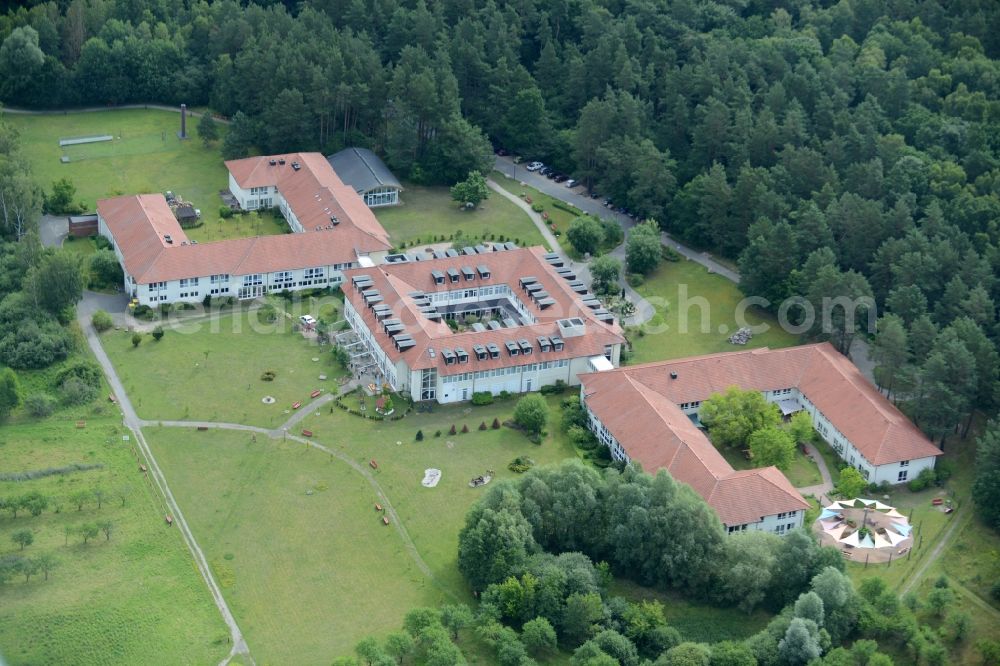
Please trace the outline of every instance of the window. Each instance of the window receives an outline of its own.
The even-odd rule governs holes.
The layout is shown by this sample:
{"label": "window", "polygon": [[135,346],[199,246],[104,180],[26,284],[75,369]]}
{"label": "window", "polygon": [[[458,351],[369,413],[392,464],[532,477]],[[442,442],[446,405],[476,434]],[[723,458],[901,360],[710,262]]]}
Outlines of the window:
{"label": "window", "polygon": [[263,284],[263,278],[262,274],[251,274],[243,276],[243,285],[246,286],[260,285]]}
{"label": "window", "polygon": [[324,276],[324,268],[307,268],[304,272],[304,277],[307,279],[312,279],[319,278]]}
{"label": "window", "polygon": [[897,481],[898,482],[903,482],[907,481],[908,475],[908,470],[903,470],[898,472]]}
{"label": "window", "polygon": [[910,462],[909,460],[903,460],[905,461],[900,461],[899,466],[902,467],[908,467]]}
{"label": "window", "polygon": [[210,281],[212,285],[229,281],[229,274],[215,274],[210,277]]}
{"label": "window", "polygon": [[199,282],[199,278],[196,277],[194,278],[181,279],[179,284],[180,288],[186,288],[192,286],[198,286]]}
{"label": "window", "polygon": [[779,535],[783,535],[784,534],[786,529],[786,525],[785,524],[781,524],[776,526],[775,533]]}

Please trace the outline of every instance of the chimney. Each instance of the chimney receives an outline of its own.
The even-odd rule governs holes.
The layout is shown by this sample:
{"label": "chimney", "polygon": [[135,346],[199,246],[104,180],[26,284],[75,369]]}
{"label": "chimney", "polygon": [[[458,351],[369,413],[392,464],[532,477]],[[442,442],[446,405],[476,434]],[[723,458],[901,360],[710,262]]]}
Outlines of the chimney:
{"label": "chimney", "polygon": [[188,138],[186,132],[186,110],[187,112],[186,104],[180,104],[180,117],[181,121],[180,132],[178,133],[178,137],[183,140]]}

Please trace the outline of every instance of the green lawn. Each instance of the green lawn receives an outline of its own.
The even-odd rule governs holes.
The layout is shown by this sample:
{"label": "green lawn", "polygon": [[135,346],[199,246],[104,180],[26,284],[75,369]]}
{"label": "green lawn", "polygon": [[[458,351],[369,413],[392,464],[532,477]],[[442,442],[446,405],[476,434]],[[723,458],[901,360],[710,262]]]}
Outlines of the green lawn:
{"label": "green lawn", "polygon": [[[783,472],[794,487],[799,488],[822,484],[822,478],[818,466],[796,447],[793,463]],[[733,447],[717,447],[722,455],[733,468],[737,470],[752,469],[756,467],[751,460],[748,460],[741,450]]]}
{"label": "green lawn", "polygon": [[716,642],[726,640],[742,640],[764,629],[773,616],[763,609],[758,609],[748,614],[734,607],[722,608],[706,604],[699,604],[672,592],[663,592],[644,587],[623,579],[615,579],[609,589],[610,594],[624,597],[633,601],[650,600],[660,601],[664,607],[664,613],[668,624],[676,628],[683,636],[685,640],[697,642]]}
{"label": "green lawn", "polygon": [[[4,426],[0,443],[0,467],[4,472],[36,470],[73,464],[102,464],[103,468],[18,482],[0,482],[0,497],[18,497],[36,490],[51,499],[49,507],[37,518],[22,510],[15,520],[7,510],[0,514],[0,557],[20,553],[11,540],[12,532],[26,528],[34,532],[34,543],[23,550],[23,556],[54,555],[60,562],[47,581],[39,574],[26,583],[21,575],[0,586],[0,645],[7,664],[71,663],[76,664],[117,664],[218,663],[228,652],[228,633],[178,531],[164,525],[162,504],[139,469],[131,443],[124,442],[118,416],[88,418],[84,429],[77,429],[72,418],[53,417],[47,421]],[[72,492],[100,487],[112,494],[123,486],[129,488],[124,508],[116,496],[104,502],[101,510],[91,499],[80,512],[68,499]],[[77,534],[71,535],[67,546],[64,528],[108,520],[115,524],[109,542],[103,533],[85,545]]]}
{"label": "green lawn", "polygon": [[[198,540],[216,571],[258,663],[328,663],[336,656],[349,654],[359,638],[396,631],[410,608],[453,600],[472,601],[456,566],[458,533],[468,508],[484,491],[468,488],[468,480],[492,467],[501,478],[513,476],[505,467],[517,455],[529,455],[542,465],[574,455],[563,437],[550,436],[539,447],[510,429],[478,431],[479,422],[511,417],[513,401],[495,406],[438,408],[431,414],[415,413],[395,423],[369,421],[336,409],[311,416],[301,426],[315,431],[314,441],[345,453],[364,466],[373,458],[380,466],[375,476],[436,579],[424,577],[404,547],[395,529],[384,527],[373,505],[380,500],[368,482],[343,462],[302,444],[258,437],[254,444],[246,433],[149,427],[145,433]],[[430,490],[420,484],[425,468],[442,469],[440,485]],[[453,423],[470,427],[468,434],[434,436],[435,430],[447,431]],[[427,436],[423,442],[414,441],[418,428]]]}
{"label": "green lawn", "polygon": [[393,243],[397,247],[427,244],[443,237],[445,241],[452,240],[457,244],[464,244],[463,240],[490,240],[491,235],[498,238],[502,236],[523,246],[543,245],[543,239],[529,217],[513,203],[494,193],[474,211],[461,210],[451,198],[447,187],[426,187],[408,184],[401,194],[402,205],[374,209],[375,215],[389,234]]}
{"label": "green lawn", "polygon": [[[291,330],[299,315],[309,312],[317,316],[323,300],[313,300],[287,304],[291,318],[283,318],[274,324],[264,324],[254,312],[223,314],[210,321],[204,319],[172,329],[158,342],[146,335],[139,347],[133,347],[128,331],[110,331],[102,335],[103,346],[114,364],[139,416],[145,419],[226,421],[273,427],[288,419],[291,405],[298,401],[307,403],[313,390],[336,390],[336,378],[345,374],[334,362],[329,347],[321,347]],[[262,381],[261,376],[267,369],[276,372],[273,381]],[[261,402],[265,396],[275,397],[275,404],[266,405]],[[329,376],[324,382],[318,379],[320,373]],[[325,297],[331,302],[341,303],[333,297]]]}
{"label": "green lawn", "polygon": [[555,202],[564,203],[536,189],[526,185],[522,186],[519,182],[512,179],[498,171],[493,171],[490,176],[496,183],[509,192],[526,200],[530,199],[529,204],[542,204],[544,213],[548,215],[548,222],[550,227],[560,243],[562,250],[576,260],[581,260],[580,256],[566,238],[565,234],[571,222],[583,212],[575,214],[556,206]]}
{"label": "green lawn", "polygon": [[211,209],[204,217],[204,222],[200,227],[184,229],[188,238],[201,242],[207,242],[235,238],[283,234],[289,231],[287,223],[277,210],[270,210],[255,214],[236,215],[227,219],[220,219],[215,209]]}
{"label": "green lawn", "polygon": [[[217,147],[205,148],[192,130],[192,139],[180,141],[176,135],[179,125],[179,114],[165,111],[143,110],[110,110],[97,112],[36,116],[6,115],[4,120],[20,131],[24,152],[32,163],[35,181],[48,191],[54,181],[63,177],[69,178],[77,187],[77,200],[83,200],[91,210],[99,198],[127,194],[172,191],[202,210],[207,220],[214,220],[221,204],[217,191],[227,188],[227,174]],[[59,138],[111,134],[115,141],[68,147],[65,151],[71,161],[66,165],[59,160],[64,151],[58,145]]]}
{"label": "green lawn", "polygon": [[718,275],[710,273],[697,262],[683,260],[676,262],[664,262],[637,290],[655,306],[656,314],[640,331],[632,330],[629,335],[633,348],[632,364],[758,347],[778,348],[796,345],[798,337],[780,329],[775,318],[770,314],[755,308],[746,309],[744,324],[752,326],[767,324],[769,328],[766,332],[756,333],[748,345],[742,347],[728,344],[728,337],[740,327],[736,319],[737,308],[744,297],[735,284]]}

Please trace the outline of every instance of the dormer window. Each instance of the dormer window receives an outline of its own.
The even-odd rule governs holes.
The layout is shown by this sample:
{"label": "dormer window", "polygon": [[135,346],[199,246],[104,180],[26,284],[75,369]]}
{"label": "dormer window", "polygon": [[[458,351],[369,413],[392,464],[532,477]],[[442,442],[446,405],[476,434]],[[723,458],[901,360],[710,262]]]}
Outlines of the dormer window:
{"label": "dormer window", "polygon": [[489,354],[491,359],[496,359],[500,358],[500,351],[499,347],[495,344],[491,343],[488,347]]}
{"label": "dormer window", "polygon": [[460,274],[457,270],[453,268],[449,268],[447,272],[449,278],[452,283],[458,283],[460,280]]}
{"label": "dormer window", "polygon": [[455,353],[457,357],[459,363],[467,363],[469,359],[467,352],[462,348],[456,348]]}

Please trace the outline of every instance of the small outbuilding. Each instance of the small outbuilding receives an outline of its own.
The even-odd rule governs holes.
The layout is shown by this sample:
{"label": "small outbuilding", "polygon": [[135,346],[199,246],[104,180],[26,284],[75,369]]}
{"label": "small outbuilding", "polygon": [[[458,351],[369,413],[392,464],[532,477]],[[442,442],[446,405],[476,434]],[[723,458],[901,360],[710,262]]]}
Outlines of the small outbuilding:
{"label": "small outbuilding", "polygon": [[368,149],[351,147],[327,157],[327,160],[342,182],[354,188],[369,207],[396,205],[400,203],[399,194],[403,189],[400,183],[380,158]]}
{"label": "small outbuilding", "polygon": [[190,204],[185,203],[177,206],[174,210],[175,216],[182,227],[196,223],[198,219],[198,215],[196,209]]}

